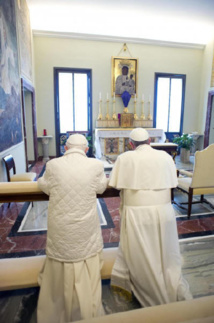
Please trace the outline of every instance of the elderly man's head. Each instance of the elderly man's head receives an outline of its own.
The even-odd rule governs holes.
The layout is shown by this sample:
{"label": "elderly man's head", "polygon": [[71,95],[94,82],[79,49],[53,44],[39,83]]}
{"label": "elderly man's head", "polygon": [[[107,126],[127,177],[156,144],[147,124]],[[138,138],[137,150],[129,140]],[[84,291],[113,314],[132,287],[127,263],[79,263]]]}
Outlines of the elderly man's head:
{"label": "elderly man's head", "polygon": [[[138,146],[144,144],[150,144],[150,141],[149,134],[145,129],[141,128],[136,128],[132,130],[129,137],[130,139],[130,143],[131,143],[133,148]],[[134,147],[133,146],[134,144]]]}
{"label": "elderly man's head", "polygon": [[75,148],[83,150],[85,152],[87,152],[89,148],[88,147],[88,142],[85,136],[84,136],[80,134],[72,134],[74,135],[70,135],[66,142],[66,150],[73,148]]}

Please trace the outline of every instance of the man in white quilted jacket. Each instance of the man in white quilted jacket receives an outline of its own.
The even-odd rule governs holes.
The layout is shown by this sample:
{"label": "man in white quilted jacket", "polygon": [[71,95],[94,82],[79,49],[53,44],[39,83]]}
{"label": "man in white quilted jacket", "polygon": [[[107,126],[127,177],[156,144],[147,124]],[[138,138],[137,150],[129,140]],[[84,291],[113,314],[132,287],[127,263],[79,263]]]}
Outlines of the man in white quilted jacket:
{"label": "man in white quilted jacket", "polygon": [[48,222],[46,253],[47,256],[44,267],[39,277],[40,291],[37,310],[37,317],[38,323],[56,323],[67,322],[95,317],[103,314],[101,298],[101,275],[103,242],[101,232],[100,224],[97,212],[97,207],[96,194],[105,192],[107,184],[107,179],[104,173],[104,168],[102,162],[86,156],[88,149],[88,143],[85,137],[79,134],[74,134],[69,137],[66,143],[66,151],[64,156],[50,160],[46,165],[46,170],[43,176],[38,181],[39,188],[49,195]]}

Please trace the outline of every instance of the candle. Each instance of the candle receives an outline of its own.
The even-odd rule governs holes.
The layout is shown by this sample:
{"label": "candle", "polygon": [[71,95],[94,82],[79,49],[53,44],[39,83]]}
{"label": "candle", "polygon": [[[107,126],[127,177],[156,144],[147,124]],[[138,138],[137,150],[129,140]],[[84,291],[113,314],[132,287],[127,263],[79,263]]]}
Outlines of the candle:
{"label": "candle", "polygon": [[109,99],[108,92],[107,94],[107,101]]}
{"label": "candle", "polygon": [[144,101],[144,94],[142,94],[142,101]]}
{"label": "candle", "polygon": [[43,131],[43,136],[47,136],[47,130],[45,128]]}
{"label": "candle", "polygon": [[99,100],[101,100],[101,91],[99,94]]}

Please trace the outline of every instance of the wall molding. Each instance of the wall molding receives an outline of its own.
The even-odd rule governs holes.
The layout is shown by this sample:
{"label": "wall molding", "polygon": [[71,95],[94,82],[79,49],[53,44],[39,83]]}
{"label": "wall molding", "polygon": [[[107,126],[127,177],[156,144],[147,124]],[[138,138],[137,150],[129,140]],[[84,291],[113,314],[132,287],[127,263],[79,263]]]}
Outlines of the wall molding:
{"label": "wall molding", "polygon": [[137,38],[130,38],[113,36],[109,36],[90,34],[77,33],[63,32],[41,31],[43,30],[33,30],[33,36],[38,37],[43,37],[62,38],[66,38],[82,40],[95,41],[113,42],[141,44],[159,46],[174,47],[178,48],[195,49],[204,50],[204,49],[206,45],[202,44],[187,43],[177,42],[166,41],[156,40]]}

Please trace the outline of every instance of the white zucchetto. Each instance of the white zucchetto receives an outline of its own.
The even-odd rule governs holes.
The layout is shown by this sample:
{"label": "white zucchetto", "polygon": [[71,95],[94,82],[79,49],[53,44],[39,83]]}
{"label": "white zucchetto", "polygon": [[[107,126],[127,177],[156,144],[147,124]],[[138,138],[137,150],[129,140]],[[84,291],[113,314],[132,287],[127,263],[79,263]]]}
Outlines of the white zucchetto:
{"label": "white zucchetto", "polygon": [[83,147],[87,147],[88,146],[88,142],[85,136],[80,134],[72,134],[74,135],[70,135],[66,142],[66,146],[70,149],[70,148],[79,146]]}
{"label": "white zucchetto", "polygon": [[132,130],[129,136],[131,140],[135,141],[139,141],[140,142],[145,141],[149,138],[149,134],[145,129],[141,128],[136,128]]}

